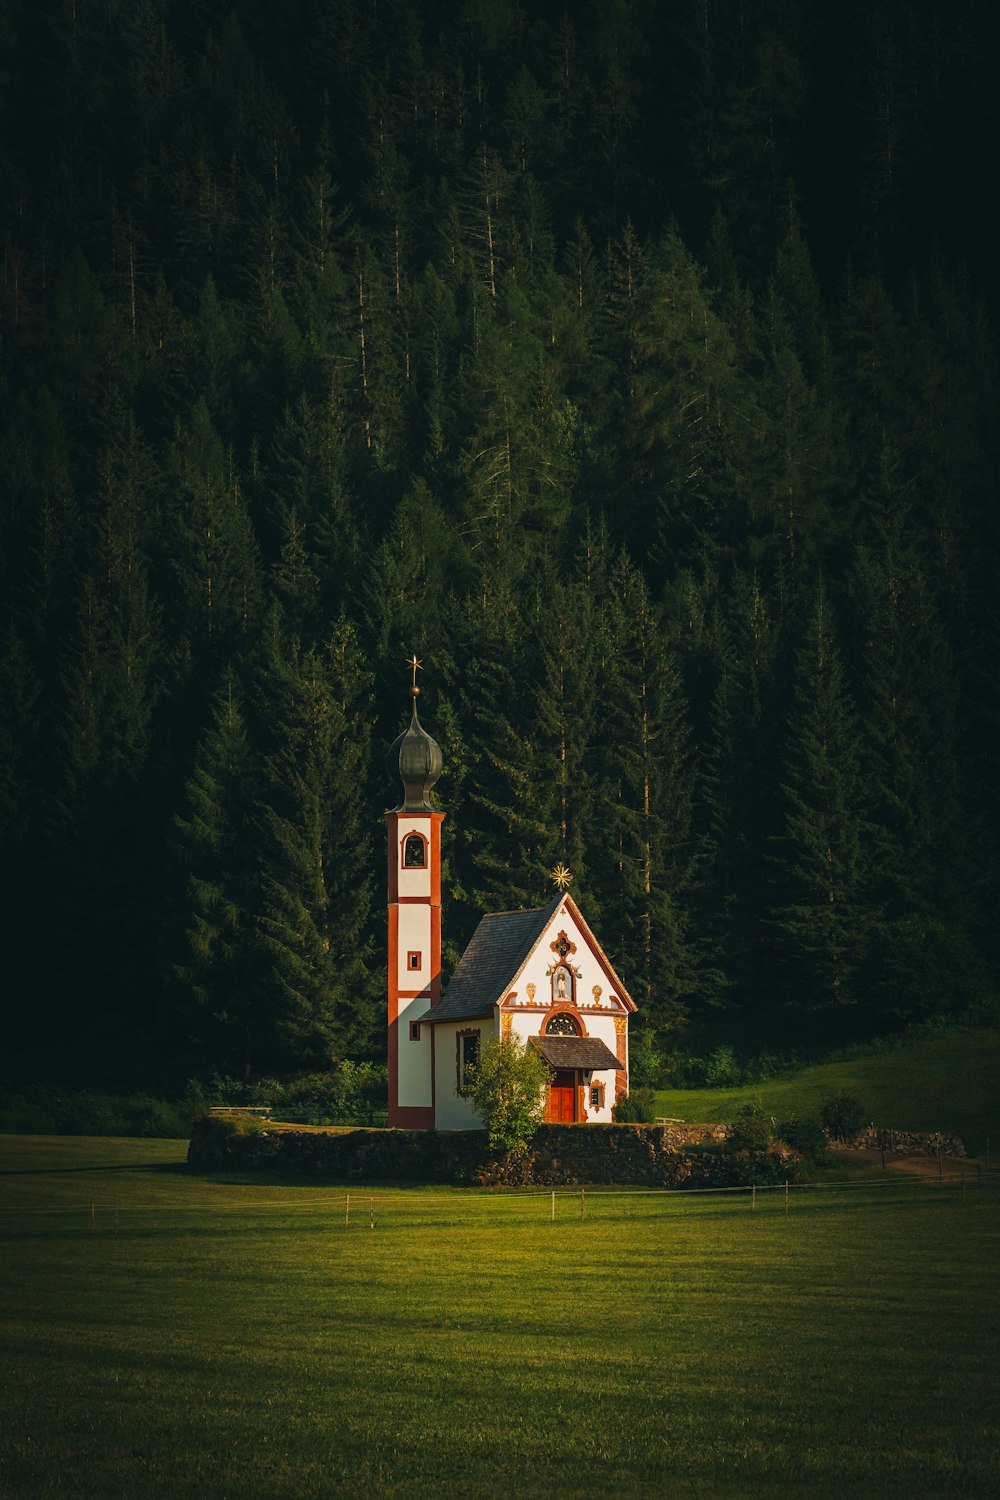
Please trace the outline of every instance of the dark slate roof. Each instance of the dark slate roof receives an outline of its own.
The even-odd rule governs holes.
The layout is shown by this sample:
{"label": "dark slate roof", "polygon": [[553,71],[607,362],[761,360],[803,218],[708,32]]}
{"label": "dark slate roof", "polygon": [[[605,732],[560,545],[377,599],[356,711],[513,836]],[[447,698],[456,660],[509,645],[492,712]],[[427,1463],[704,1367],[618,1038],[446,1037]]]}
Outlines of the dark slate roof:
{"label": "dark slate roof", "polygon": [[595,1038],[544,1035],[530,1038],[532,1045],[536,1047],[552,1068],[560,1070],[583,1070],[602,1071],[612,1069],[623,1071],[623,1066],[602,1040]]}
{"label": "dark slate roof", "polygon": [[482,918],[454,973],[443,998],[418,1019],[440,1021],[472,1018],[489,1014],[492,1006],[501,1002],[562,899],[561,892],[545,908],[490,914]]}

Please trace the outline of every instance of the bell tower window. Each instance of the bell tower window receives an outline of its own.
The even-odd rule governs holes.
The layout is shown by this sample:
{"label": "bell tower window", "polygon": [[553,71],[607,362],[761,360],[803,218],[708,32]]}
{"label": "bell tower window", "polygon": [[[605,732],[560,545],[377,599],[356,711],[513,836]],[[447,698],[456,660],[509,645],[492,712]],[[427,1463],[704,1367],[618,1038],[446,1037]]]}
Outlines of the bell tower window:
{"label": "bell tower window", "polygon": [[403,868],[424,869],[427,864],[427,845],[426,840],[421,834],[411,833],[405,837],[403,848]]}

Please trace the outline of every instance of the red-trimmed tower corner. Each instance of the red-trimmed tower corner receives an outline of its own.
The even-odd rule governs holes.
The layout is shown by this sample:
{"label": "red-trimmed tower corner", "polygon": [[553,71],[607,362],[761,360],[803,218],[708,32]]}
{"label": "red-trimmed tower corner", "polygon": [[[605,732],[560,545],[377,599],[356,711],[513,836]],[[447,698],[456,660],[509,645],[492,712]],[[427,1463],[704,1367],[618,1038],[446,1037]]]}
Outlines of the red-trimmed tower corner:
{"label": "red-trimmed tower corner", "polygon": [[[388,837],[388,1051],[389,1125],[396,1128],[429,1129],[434,1125],[432,1064],[433,1038],[431,1026],[415,1027],[415,1020],[439,1000],[441,983],[441,826],[445,815],[437,811],[426,813],[391,811],[385,814]],[[423,846],[426,864],[422,867],[405,864],[407,849],[414,840]]]}
{"label": "red-trimmed tower corner", "polygon": [[431,806],[428,795],[442,768],[441,749],[420,725],[415,704],[419,691],[414,681],[411,725],[395,742],[386,757],[391,776],[402,781],[404,795],[400,806],[385,814],[388,838],[388,1051],[389,1126],[398,1128],[431,1130],[434,1124],[433,1027],[417,1025],[418,1018],[441,999],[441,828],[445,815]]}

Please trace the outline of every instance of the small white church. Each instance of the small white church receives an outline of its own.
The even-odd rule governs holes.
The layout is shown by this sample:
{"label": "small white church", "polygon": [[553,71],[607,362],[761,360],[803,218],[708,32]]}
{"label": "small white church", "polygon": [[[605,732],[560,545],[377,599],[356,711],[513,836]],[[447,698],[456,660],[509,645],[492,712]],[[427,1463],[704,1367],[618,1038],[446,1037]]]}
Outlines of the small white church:
{"label": "small white church", "polygon": [[571,896],[562,888],[544,908],[484,915],[443,994],[441,982],[441,826],[446,815],[430,806],[429,794],[443,767],[441,749],[420,724],[415,701],[420,691],[414,680],[411,723],[388,752],[389,773],[403,784],[401,805],[385,814],[388,832],[388,1054],[390,1126],[412,1129],[471,1129],[482,1123],[463,1090],[464,1073],[486,1039],[509,1035],[538,1048],[552,1071],[544,1120],[554,1123],[611,1123],[613,1104],[628,1092],[628,1025],[634,1004]]}

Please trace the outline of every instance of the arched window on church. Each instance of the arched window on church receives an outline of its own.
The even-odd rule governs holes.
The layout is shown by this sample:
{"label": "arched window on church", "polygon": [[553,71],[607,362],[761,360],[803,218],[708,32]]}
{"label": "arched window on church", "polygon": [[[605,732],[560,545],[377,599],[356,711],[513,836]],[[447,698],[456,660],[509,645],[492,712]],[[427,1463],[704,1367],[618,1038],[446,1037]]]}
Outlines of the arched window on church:
{"label": "arched window on church", "polygon": [[403,864],[404,868],[422,869],[426,867],[427,860],[426,849],[426,840],[420,834],[412,833],[405,838],[403,850]]}
{"label": "arched window on church", "polygon": [[577,1036],[581,1034],[579,1024],[573,1016],[567,1013],[561,1013],[549,1019],[545,1027],[545,1034],[552,1036]]}

